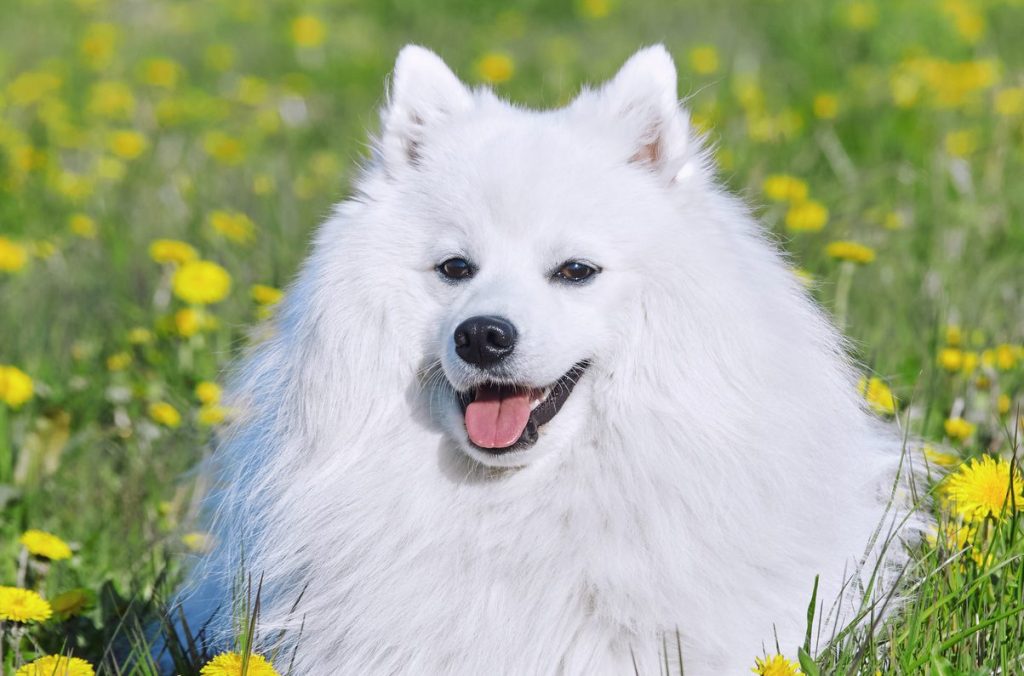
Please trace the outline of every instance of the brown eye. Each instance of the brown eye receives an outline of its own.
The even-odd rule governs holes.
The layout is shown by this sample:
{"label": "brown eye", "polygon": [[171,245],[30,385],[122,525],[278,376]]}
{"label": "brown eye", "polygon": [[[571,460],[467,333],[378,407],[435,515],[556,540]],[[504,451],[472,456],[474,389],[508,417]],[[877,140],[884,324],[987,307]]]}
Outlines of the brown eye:
{"label": "brown eye", "polygon": [[594,275],[600,272],[600,268],[578,261],[567,261],[554,273],[554,277],[567,281],[574,282],[582,282],[590,278]]}
{"label": "brown eye", "polygon": [[462,258],[451,258],[439,264],[436,268],[441,275],[450,280],[460,280],[472,277],[474,270],[473,266],[466,260]]}

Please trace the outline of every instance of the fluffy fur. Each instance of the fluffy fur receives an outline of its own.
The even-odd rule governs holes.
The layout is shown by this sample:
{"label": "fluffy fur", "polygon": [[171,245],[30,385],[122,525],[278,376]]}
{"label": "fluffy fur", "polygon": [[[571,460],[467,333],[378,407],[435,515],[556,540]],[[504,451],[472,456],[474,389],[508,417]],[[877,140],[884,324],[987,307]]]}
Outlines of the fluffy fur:
{"label": "fluffy fur", "polygon": [[[311,254],[278,313],[271,335],[241,364],[233,388],[240,419],[213,458],[216,551],[197,569],[184,597],[193,628],[207,623],[214,636],[229,636],[232,583],[243,569],[262,582],[259,628],[264,648],[279,647],[284,668],[296,647],[294,673],[410,673],[601,674],[655,671],[663,632],[681,635],[687,675],[741,673],[776,640],[791,655],[803,639],[807,602],[817,574],[826,609],[848,579],[867,580],[881,553],[871,536],[904,516],[886,508],[900,461],[901,439],[864,409],[842,341],[743,205],[716,185],[704,151],[677,101],[675,65],[662,46],[641,50],[603,87],[584,91],[564,109],[537,112],[510,105],[485,89],[470,91],[432,52],[410,45],[399,55],[373,161],[318,234]],[[454,394],[482,377],[453,354],[452,331],[460,321],[475,314],[502,314],[521,331],[509,377],[535,386],[552,382],[582,359],[591,363],[566,404],[529,450],[496,456],[469,445]],[[595,262],[604,272],[581,286],[551,281],[550,270],[569,258]],[[479,265],[477,276],[456,284],[444,281],[434,267],[456,254]],[[902,547],[893,545],[883,569],[901,565]],[[856,604],[848,593],[838,611],[845,622]]]}

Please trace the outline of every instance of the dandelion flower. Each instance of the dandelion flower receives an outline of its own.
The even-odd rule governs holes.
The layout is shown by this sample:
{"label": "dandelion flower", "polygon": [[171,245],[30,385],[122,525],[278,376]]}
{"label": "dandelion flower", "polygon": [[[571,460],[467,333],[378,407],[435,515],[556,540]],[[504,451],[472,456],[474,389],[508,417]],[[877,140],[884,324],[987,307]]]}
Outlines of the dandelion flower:
{"label": "dandelion flower", "polygon": [[94,668],[90,663],[80,658],[51,655],[39,658],[30,663],[26,664],[18,669],[15,676],[94,676]]}
{"label": "dandelion flower", "polygon": [[966,441],[974,432],[977,426],[959,417],[947,419],[944,424],[944,428],[946,433],[950,438],[961,441]]}
{"label": "dandelion flower", "polygon": [[997,413],[1002,416],[1007,414],[1010,410],[1012,405],[1012,400],[1010,396],[1004,393],[999,395],[997,399]]}
{"label": "dandelion flower", "polygon": [[191,551],[197,553],[203,553],[209,550],[211,543],[211,536],[203,532],[190,532],[183,535],[181,539],[184,545]]}
{"label": "dandelion flower", "polygon": [[95,239],[97,235],[97,226],[95,220],[86,214],[76,213],[69,218],[68,225],[69,230],[74,234],[85,239]]}
{"label": "dandelion flower", "polygon": [[321,19],[314,15],[310,14],[304,14],[297,17],[292,21],[291,28],[291,36],[293,41],[297,46],[310,48],[319,46],[324,42],[326,34],[326,29]]}
{"label": "dandelion flower", "polygon": [[198,254],[194,247],[189,244],[177,240],[165,239],[158,239],[151,243],[149,250],[149,254],[152,260],[161,264],[168,264],[181,265],[198,259]]}
{"label": "dandelion flower", "polygon": [[200,402],[207,404],[216,403],[220,401],[222,393],[221,387],[214,382],[208,381],[203,381],[198,383],[195,389],[195,393]]}
{"label": "dandelion flower", "polygon": [[71,558],[72,552],[68,544],[60,538],[47,532],[31,528],[23,533],[19,541],[31,554],[55,561]]}
{"label": "dandelion flower", "polygon": [[175,295],[189,304],[204,305],[218,302],[224,299],[230,291],[231,285],[231,276],[224,268],[214,262],[200,260],[186,263],[182,265],[176,270],[172,280],[172,288]]}
{"label": "dandelion flower", "polygon": [[701,45],[692,49],[689,53],[690,66],[696,74],[706,75],[713,74],[719,70],[719,58],[718,53],[714,46],[708,45]]}
{"label": "dandelion flower", "polygon": [[13,587],[0,586],[0,621],[11,621],[23,623],[33,623],[45,621],[51,617],[52,611],[50,604],[37,593],[31,590]]}
{"label": "dandelion flower", "polygon": [[252,221],[246,214],[233,211],[217,210],[210,213],[208,223],[214,231],[232,241],[241,244],[246,244],[252,241],[254,234],[254,225]]}
{"label": "dandelion flower", "polygon": [[205,314],[193,308],[185,308],[175,313],[173,317],[174,330],[181,336],[187,338],[192,336],[207,327],[208,323]]}
{"label": "dandelion flower", "polygon": [[240,164],[245,159],[245,148],[238,139],[219,131],[212,131],[203,136],[203,147],[207,154],[221,164],[231,166]]}
{"label": "dandelion flower", "polygon": [[999,517],[1005,509],[1020,508],[1024,503],[1024,485],[1018,468],[1011,468],[1011,463],[1004,459],[985,455],[961,466],[958,471],[947,478],[944,487],[945,498],[950,507],[967,520],[978,521],[990,516]]}
{"label": "dandelion flower", "polygon": [[876,256],[875,250],[865,245],[852,241],[835,241],[828,244],[826,248],[826,254],[831,258],[842,261],[847,261],[859,264],[867,264],[873,262]]}
{"label": "dandelion flower", "polygon": [[978,135],[976,131],[967,129],[968,130],[957,130],[947,133],[944,139],[944,146],[947,153],[954,157],[963,158],[971,155],[978,149]]}
{"label": "dandelion flower", "polygon": [[750,670],[760,676],[802,676],[802,672],[797,663],[789,661],[784,657],[780,655],[763,658],[755,658],[755,667]]}
{"label": "dandelion flower", "polygon": [[837,95],[830,93],[819,93],[814,97],[812,107],[815,117],[825,120],[830,120],[834,119],[838,116],[839,108],[839,101]]}
{"label": "dandelion flower", "polygon": [[[242,676],[242,669],[243,657],[237,653],[227,652],[218,655],[201,668],[200,676]],[[247,676],[280,676],[274,668],[265,658],[259,655],[249,655],[246,672]]]}
{"label": "dandelion flower", "polygon": [[150,343],[153,338],[152,332],[148,329],[144,327],[134,327],[128,332],[127,339],[133,345],[142,345]]}
{"label": "dandelion flower", "polygon": [[148,408],[149,416],[156,422],[168,428],[175,428],[179,426],[181,422],[181,415],[170,403],[162,402],[153,402]]}
{"label": "dandelion flower", "polygon": [[944,467],[954,467],[960,463],[960,456],[954,453],[949,453],[938,450],[932,444],[925,444],[923,447],[923,452],[928,461],[936,465]]}
{"label": "dandelion flower", "polygon": [[612,7],[610,0],[582,0],[579,5],[579,10],[582,15],[589,19],[601,19],[607,17],[611,11]]}
{"label": "dandelion flower", "polygon": [[112,133],[109,140],[109,150],[118,157],[127,160],[137,159],[148,147],[148,141],[144,135],[134,130],[120,130]]}
{"label": "dandelion flower", "polygon": [[498,84],[508,81],[514,74],[515,66],[511,57],[507,54],[495,52],[489,52],[481,57],[476,64],[476,71],[479,77],[486,82],[493,84]]}
{"label": "dandelion flower", "polygon": [[168,58],[154,58],[145,62],[142,71],[142,80],[149,85],[166,89],[174,89],[178,82],[182,72],[182,66],[173,60]]}
{"label": "dandelion flower", "polygon": [[32,398],[34,391],[34,385],[31,377],[16,367],[0,365],[0,400],[15,410]]}
{"label": "dandelion flower", "polygon": [[964,353],[960,349],[951,347],[941,349],[938,356],[938,362],[941,367],[947,371],[952,372],[956,372],[962,369],[964,365]]}
{"label": "dandelion flower", "polygon": [[252,286],[250,290],[253,300],[258,304],[264,306],[269,306],[274,305],[280,301],[283,296],[283,292],[279,289],[268,285],[257,284]]}
{"label": "dandelion flower", "polygon": [[822,204],[813,200],[792,205],[785,216],[785,225],[788,230],[795,232],[813,232],[820,231],[826,224],[829,214],[828,209]]}
{"label": "dandelion flower", "polygon": [[106,364],[109,371],[114,372],[119,372],[125,370],[132,362],[132,355],[128,352],[119,352],[109,356],[107,359]]}
{"label": "dandelion flower", "polygon": [[861,377],[858,383],[858,391],[866,400],[869,406],[874,412],[884,415],[891,415],[895,413],[897,401],[891,390],[880,378],[876,377],[867,378]]}
{"label": "dandelion flower", "polygon": [[994,107],[996,112],[1000,115],[1006,117],[1021,115],[1024,111],[1024,87],[1012,87],[1000,91],[996,94]]}
{"label": "dandelion flower", "polygon": [[23,246],[5,237],[0,236],[0,271],[5,272],[16,272],[24,268],[28,260],[28,252]]}
{"label": "dandelion flower", "polygon": [[999,370],[1006,371],[1013,369],[1017,362],[1017,350],[1012,346],[1008,344],[1001,344],[996,346],[994,355],[995,359],[995,365]]}
{"label": "dandelion flower", "polygon": [[762,190],[769,199],[780,202],[800,203],[807,199],[809,192],[808,184],[801,179],[790,175],[782,174],[773,174],[766,178],[762,186]]}
{"label": "dandelion flower", "polygon": [[219,425],[227,418],[228,409],[215,403],[201,406],[197,415],[197,420],[199,424],[208,427]]}

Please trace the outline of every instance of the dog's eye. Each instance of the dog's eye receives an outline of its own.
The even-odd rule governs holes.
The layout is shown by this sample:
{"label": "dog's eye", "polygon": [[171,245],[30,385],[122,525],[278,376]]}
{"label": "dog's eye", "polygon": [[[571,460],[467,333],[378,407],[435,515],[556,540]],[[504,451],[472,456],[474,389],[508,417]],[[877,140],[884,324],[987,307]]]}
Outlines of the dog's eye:
{"label": "dog's eye", "polygon": [[448,279],[453,280],[459,280],[472,277],[474,270],[473,266],[465,259],[456,257],[447,260],[438,265],[436,269],[442,275]]}
{"label": "dog's eye", "polygon": [[600,268],[578,261],[568,261],[560,266],[556,271],[553,276],[559,279],[572,282],[581,282],[586,280],[600,272]]}

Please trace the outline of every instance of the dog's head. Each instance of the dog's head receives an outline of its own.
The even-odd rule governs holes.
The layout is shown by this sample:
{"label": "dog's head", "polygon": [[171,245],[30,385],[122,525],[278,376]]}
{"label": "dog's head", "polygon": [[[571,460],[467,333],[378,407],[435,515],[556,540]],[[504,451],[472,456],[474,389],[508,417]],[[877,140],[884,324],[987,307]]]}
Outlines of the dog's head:
{"label": "dog's head", "polygon": [[391,186],[388,218],[416,233],[415,243],[394,243],[394,247],[408,247],[422,278],[415,286],[425,289],[422,311],[432,325],[424,360],[429,366],[423,393],[448,434],[472,457],[491,466],[521,466],[588,433],[587,421],[594,415],[589,400],[611,367],[606,356],[620,346],[643,311],[638,302],[639,279],[658,276],[662,246],[675,246],[657,234],[678,217],[676,182],[702,170],[703,157],[677,100],[676,70],[667,52],[660,45],[637,52],[612,80],[599,89],[586,90],[566,108],[542,112],[524,110],[500,101],[488,90],[470,91],[433,52],[411,45],[399,54],[377,148],[382,181]]}

